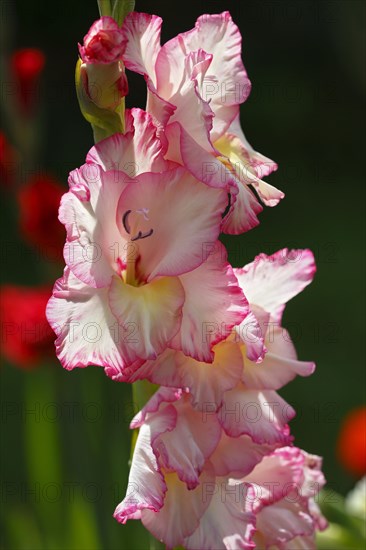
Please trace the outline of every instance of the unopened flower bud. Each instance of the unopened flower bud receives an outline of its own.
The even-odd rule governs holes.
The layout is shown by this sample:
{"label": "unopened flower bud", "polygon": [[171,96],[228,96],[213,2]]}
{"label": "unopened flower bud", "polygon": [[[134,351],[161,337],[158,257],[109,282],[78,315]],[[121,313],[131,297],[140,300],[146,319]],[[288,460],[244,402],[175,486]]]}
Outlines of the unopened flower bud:
{"label": "unopened flower bud", "polygon": [[89,64],[106,64],[118,61],[122,58],[126,45],[126,41],[123,36],[122,32],[116,21],[111,17],[105,16],[94,22],[89,31],[85,37],[83,46],[79,45],[79,52],[83,62]]}
{"label": "unopened flower bud", "polygon": [[128,94],[128,83],[122,58],[126,45],[126,40],[117,22],[112,17],[103,16],[93,24],[84,39],[83,45],[79,45],[80,59],[77,66],[76,82],[79,101],[81,109],[84,115],[93,125],[95,139],[98,141],[116,132],[123,132],[124,97]]}

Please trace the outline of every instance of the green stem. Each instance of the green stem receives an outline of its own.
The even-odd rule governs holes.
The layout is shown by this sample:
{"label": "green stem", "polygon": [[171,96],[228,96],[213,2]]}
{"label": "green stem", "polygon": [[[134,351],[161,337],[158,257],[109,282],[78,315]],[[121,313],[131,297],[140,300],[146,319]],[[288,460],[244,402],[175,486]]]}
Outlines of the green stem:
{"label": "green stem", "polygon": [[51,488],[61,494],[63,483],[63,471],[61,459],[60,424],[55,413],[58,401],[56,375],[53,369],[42,368],[36,373],[27,373],[25,380],[25,396],[26,410],[30,412],[26,419],[24,427],[25,431],[24,436],[26,450],[29,486],[37,490],[40,496],[36,500],[34,507],[46,539],[45,544],[47,548],[54,548],[64,536],[60,522],[62,515],[62,502],[60,497],[50,501],[47,497],[47,490]]}
{"label": "green stem", "polygon": [[134,404],[136,404],[139,410],[142,409],[147,402],[157,390],[159,386],[151,383],[146,380],[140,380],[133,383],[132,386],[132,391]]}
{"label": "green stem", "polygon": [[[133,383],[132,388],[133,401],[137,406],[139,410],[143,407],[155,392],[157,390],[158,386],[151,383],[145,380],[141,380]],[[161,542],[156,539],[149,532],[149,550],[163,550],[165,547]],[[131,461],[133,454],[135,445],[137,440],[138,430],[134,430],[131,443]]]}
{"label": "green stem", "polygon": [[149,532],[149,550],[163,550],[165,547],[166,546],[156,539]]}

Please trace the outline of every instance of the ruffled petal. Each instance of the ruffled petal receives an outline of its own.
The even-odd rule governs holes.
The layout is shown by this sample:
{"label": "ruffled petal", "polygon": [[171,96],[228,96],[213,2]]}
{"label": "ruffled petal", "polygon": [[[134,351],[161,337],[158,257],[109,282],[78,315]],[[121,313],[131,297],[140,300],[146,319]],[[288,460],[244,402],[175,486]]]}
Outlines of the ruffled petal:
{"label": "ruffled petal", "polygon": [[63,196],[59,212],[59,219],[65,225],[67,232],[67,239],[64,249],[65,262],[75,275],[86,284],[98,288],[107,286],[110,282],[112,276],[119,268],[118,260],[121,255],[125,254],[126,242],[122,237],[115,222],[115,216],[119,197],[127,182],[122,173],[114,172],[103,173],[98,166],[86,164],[79,169],[71,172],[69,180],[71,191]]}
{"label": "ruffled petal", "polygon": [[223,393],[235,387],[241,376],[243,368],[243,362],[239,346],[234,343],[224,341],[214,346],[213,350],[214,354],[214,359],[213,363],[198,362],[193,359],[186,356],[182,353],[178,352],[175,358],[175,369],[177,374],[175,380],[179,377],[180,383],[183,387],[188,387],[190,391],[192,406],[197,409],[204,411],[210,411],[217,410],[222,403]]}
{"label": "ruffled petal", "polygon": [[124,336],[109,306],[107,288],[97,289],[87,286],[74,276],[67,267],[63,277],[56,282],[52,296],[48,303],[46,312],[49,323],[57,334],[56,347],[56,353],[63,366],[69,370],[78,367],[84,367],[90,365],[98,365],[120,370],[125,367],[121,349],[121,344]]}
{"label": "ruffled petal", "polygon": [[119,277],[113,277],[109,292],[109,303],[112,311],[117,319],[120,326],[131,328],[128,340],[125,344],[131,361],[131,357],[145,359],[155,358],[166,348],[169,341],[179,330],[181,322],[182,306],[184,302],[184,290],[178,278],[172,277],[159,278],[145,285],[137,287],[126,284]]}
{"label": "ruffled petal", "polygon": [[86,158],[87,163],[97,164],[105,171],[113,170],[120,171],[132,177],[145,172],[161,172],[169,169],[169,164],[164,159],[165,151],[161,141],[157,135],[157,129],[150,114],[140,109],[135,108],[130,110],[126,110],[125,116],[126,134],[115,134],[97,143],[89,152]]}
{"label": "ruffled petal", "polygon": [[132,420],[130,424],[131,429],[139,428],[146,420],[149,415],[158,411],[161,405],[168,403],[172,403],[181,399],[183,392],[180,388],[169,388],[162,386],[156,391],[146,404],[135,416]]}
{"label": "ruffled petal", "polygon": [[230,135],[239,139],[244,156],[247,160],[246,164],[252,168],[259,179],[262,179],[278,169],[277,163],[254,150],[247,140],[241,127],[240,120],[240,111],[237,115],[226,132]]}
{"label": "ruffled petal", "polygon": [[312,280],[316,270],[313,253],[309,250],[289,250],[285,248],[270,256],[261,253],[254,261],[243,268],[234,270],[240,285],[243,289],[250,303],[258,305],[271,314],[272,321],[279,323],[286,303],[305,288]]}
{"label": "ruffled petal", "polygon": [[199,88],[199,92],[204,101],[209,102],[215,115],[212,135],[214,139],[223,133],[233,119],[237,111],[235,107],[247,99],[251,86],[241,59],[241,36],[238,28],[233,22],[228,11],[221,14],[209,15],[202,15],[197,21],[194,29],[180,34],[165,44],[161,49],[158,56],[156,68],[159,93],[167,99],[174,95],[177,91],[177,81],[181,82],[178,78],[182,71],[182,65],[186,56],[201,49],[212,57],[212,61],[206,76]]}
{"label": "ruffled petal", "polygon": [[[267,548],[275,546],[284,550],[289,550],[293,548],[314,548],[314,529],[318,528],[317,511],[313,514],[311,510],[314,503],[304,486],[314,475],[310,474],[308,480],[304,481],[307,476],[306,471],[310,467],[314,468],[315,478],[320,464],[319,457],[313,457],[295,447],[285,447],[275,450],[271,456],[266,456],[244,480],[254,486],[257,497],[254,506],[257,517],[257,531],[254,537],[258,548]],[[320,490],[321,484],[309,492],[314,496]]]}
{"label": "ruffled petal", "polygon": [[256,513],[267,506],[278,502],[287,497],[291,501],[294,497],[293,491],[299,491],[303,473],[304,459],[301,450],[295,447],[283,447],[273,451],[271,455],[263,458],[251,472],[245,477],[245,481],[255,486],[256,499],[254,503]]}
{"label": "ruffled petal", "polygon": [[264,342],[270,315],[261,308],[252,304],[250,304],[251,310],[243,322],[235,327],[235,341],[245,345],[243,352],[248,358],[249,360],[257,363],[262,361],[266,352],[266,348]]}
{"label": "ruffled petal", "polygon": [[159,511],[164,506],[164,499],[167,489],[163,476],[159,469],[156,459],[151,446],[151,428],[147,423],[140,428],[133,455],[127,490],[127,494],[123,501],[118,505],[113,515],[117,521],[124,524],[130,519],[141,519],[142,511],[147,510]]}
{"label": "ruffled petal", "polygon": [[[248,313],[249,307],[245,297],[239,288],[231,266],[226,262],[226,251],[220,243],[215,243],[214,253],[210,254],[205,262],[195,270],[180,276],[180,280],[184,288],[186,297],[183,308],[183,316],[181,329],[169,346],[179,350],[199,361],[212,362],[214,356],[212,346],[226,338],[230,334],[233,327],[241,322]],[[202,301],[202,292],[204,292],[205,299]],[[207,255],[207,249],[203,252]]]}
{"label": "ruffled petal", "polygon": [[[144,235],[151,234],[146,238],[135,239],[131,244],[136,246],[136,257],[140,256],[138,268],[142,276],[149,281],[158,276],[174,276],[189,272],[204,262],[204,247],[215,243],[220,230],[221,217],[227,203],[226,193],[222,190],[214,190],[197,181],[183,167],[161,174],[143,174],[127,187],[120,197],[117,213],[117,222],[124,238],[136,236],[140,230]],[[127,211],[132,211],[129,217],[130,235],[127,234],[122,222]]]}
{"label": "ruffled petal", "polygon": [[130,383],[140,380],[148,380],[151,382],[160,386],[175,387],[183,386],[181,378],[178,369],[178,363],[176,359],[179,355],[185,356],[180,352],[167,348],[154,360],[149,360],[138,366],[138,368],[134,368],[130,370],[126,369],[124,372],[124,381]]}
{"label": "ruffled petal", "polygon": [[175,111],[176,107],[161,97],[158,93],[156,87],[156,78],[155,67],[158,54],[160,50],[160,36],[162,20],[157,16],[143,13],[131,12],[125,19],[122,28],[123,35],[127,43],[123,58],[125,64],[127,68],[144,76],[148,89],[147,109],[152,115],[159,128],[159,136],[163,137],[162,128],[165,127],[169,119]]}
{"label": "ruffled petal", "polygon": [[226,132],[220,139],[215,142],[215,148],[228,159],[233,170],[243,186],[250,185],[254,188],[265,205],[272,207],[277,205],[282,198],[284,198],[284,193],[267,183],[257,176],[260,170],[259,167],[252,165],[251,154],[244,146],[237,136]]}
{"label": "ruffled petal", "polygon": [[250,436],[255,442],[260,443],[276,444],[280,443],[285,444],[289,443],[292,439],[289,433],[289,429],[287,422],[294,417],[295,411],[274,391],[265,391],[249,390],[243,384],[239,384],[234,389],[229,391],[224,394],[223,404],[219,412],[219,420],[227,434],[233,437],[245,434]]}
{"label": "ruffled petal", "polygon": [[213,495],[211,499],[210,504],[201,519],[198,527],[194,533],[184,541],[184,547],[188,550],[209,550],[213,549],[218,550],[234,550],[241,549],[248,550],[254,547],[254,543],[252,539],[255,529],[256,518],[252,511],[252,505],[253,495],[251,487],[244,484],[230,485],[228,481],[223,478],[217,478],[213,490]]}
{"label": "ruffled petal", "polygon": [[129,368],[124,369],[124,380],[132,383],[137,380],[146,379],[155,384],[176,388],[179,387],[188,388],[192,406],[197,410],[213,412],[221,405],[224,392],[235,387],[242,375],[243,363],[240,347],[235,342],[223,341],[213,347],[214,357],[213,363],[199,362],[177,351],[168,348],[153,361],[147,361],[129,374]]}
{"label": "ruffled petal", "polygon": [[157,440],[165,434],[171,432],[175,430],[177,426],[178,417],[177,410],[174,406],[170,404],[166,404],[160,411],[155,414],[149,414],[145,420],[145,423],[149,425],[151,429],[151,445],[155,455],[158,460],[158,464],[160,467],[159,455],[156,451],[157,447]]}
{"label": "ruffled petal", "polygon": [[[208,102],[203,99],[199,92],[200,84],[205,80],[205,76],[213,57],[201,49],[197,50],[182,56],[182,63],[177,66],[174,64],[170,71],[171,73],[170,77],[174,83],[171,93],[167,95],[162,89],[158,82],[158,93],[176,107],[174,113],[168,123],[179,122],[199,146],[210,153],[214,152],[210,138],[210,133],[213,123],[214,114]],[[158,57],[156,68],[159,82],[161,52]],[[169,76],[164,75],[164,82],[168,82]]]}
{"label": "ruffled petal", "polygon": [[[186,397],[172,405],[167,406],[176,409],[176,425],[174,430],[166,431],[154,440],[153,445],[154,452],[158,458],[160,465],[169,471],[175,471],[181,481],[184,481],[189,489],[194,489],[200,482],[199,477],[204,467],[206,459],[210,456],[216,447],[220,438],[221,432],[221,428],[216,417],[212,415],[204,419],[201,413],[192,409],[188,398]],[[165,407],[161,412],[159,411],[155,416],[165,414]]]}
{"label": "ruffled petal", "polygon": [[323,472],[321,471],[322,465],[322,458],[316,455],[310,454],[302,450],[302,454],[304,458],[304,477],[301,488],[301,496],[308,498],[315,497],[323,487],[325,484],[325,480]]}
{"label": "ruffled petal", "polygon": [[228,476],[238,478],[248,475],[262,459],[265,456],[269,455],[274,449],[273,445],[255,443],[249,436],[245,435],[237,437],[230,437],[223,432],[219,443],[210,459],[214,467],[216,476]]}
{"label": "ruffled petal", "polygon": [[257,215],[264,209],[249,188],[239,182],[237,186],[237,194],[232,197],[231,207],[222,224],[222,230],[224,233],[236,235],[243,233],[257,226],[259,222]]}
{"label": "ruffled petal", "polygon": [[[233,172],[227,168],[223,162],[218,158],[219,152],[212,148],[208,149],[198,144],[192,136],[186,131],[184,122],[181,124],[177,122],[173,122],[169,127],[169,132],[171,132],[170,126],[175,126],[173,135],[176,141],[179,133],[180,149],[180,154],[182,161],[186,167],[198,180],[203,182],[211,187],[227,189],[234,198],[238,192],[238,186],[242,186]],[[167,157],[175,161],[179,161],[177,156]]]}
{"label": "ruffled petal", "polygon": [[287,331],[281,327],[273,327],[267,337],[266,344],[267,352],[262,363],[259,365],[245,359],[242,380],[248,388],[265,389],[277,390],[284,386],[298,375],[303,376],[309,376],[315,371],[315,364],[311,362],[298,361],[295,349]]}
{"label": "ruffled petal", "polygon": [[165,473],[165,481],[168,489],[166,495],[163,506],[159,511],[155,512],[151,509],[143,510],[141,514],[142,521],[145,527],[159,540],[164,542],[169,550],[177,546],[183,544],[185,538],[194,532],[197,528],[204,513],[210,502],[210,494],[206,498],[202,498],[202,491],[214,484],[214,476],[212,467],[208,462],[200,477],[200,484],[194,490],[189,490],[184,482],[180,481],[176,473]]}
{"label": "ruffled petal", "polygon": [[126,48],[123,57],[124,62],[127,68],[140,74],[147,75],[150,79],[156,86],[155,63],[160,50],[160,39],[162,20],[159,16],[144,13],[132,12],[125,17],[122,28],[122,33],[126,42]]}
{"label": "ruffled petal", "polygon": [[[295,546],[301,542],[297,539],[296,544],[292,544],[293,539],[299,536],[304,537],[311,537],[314,532],[314,524],[311,516],[307,511],[303,501],[299,500],[294,502],[285,498],[272,505],[264,507],[257,516],[257,528],[265,538],[267,547],[275,545],[281,548],[287,548],[293,550],[297,548],[306,548],[306,550],[311,550],[312,546]],[[285,542],[289,544],[284,546]]]}

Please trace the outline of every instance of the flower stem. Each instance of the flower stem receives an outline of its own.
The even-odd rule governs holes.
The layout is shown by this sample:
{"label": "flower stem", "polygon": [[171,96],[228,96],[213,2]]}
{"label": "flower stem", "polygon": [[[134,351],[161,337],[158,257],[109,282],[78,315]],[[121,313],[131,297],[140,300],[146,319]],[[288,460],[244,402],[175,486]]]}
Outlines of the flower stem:
{"label": "flower stem", "polygon": [[165,547],[166,546],[152,536],[150,532],[149,535],[149,550],[163,550]]}

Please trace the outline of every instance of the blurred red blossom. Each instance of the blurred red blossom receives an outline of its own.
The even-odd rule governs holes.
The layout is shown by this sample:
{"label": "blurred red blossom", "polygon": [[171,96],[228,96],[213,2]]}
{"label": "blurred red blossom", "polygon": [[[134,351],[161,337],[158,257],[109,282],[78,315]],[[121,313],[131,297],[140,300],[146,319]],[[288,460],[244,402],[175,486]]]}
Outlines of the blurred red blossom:
{"label": "blurred red blossom", "polygon": [[58,210],[61,198],[65,190],[53,177],[47,174],[42,174],[33,177],[28,182],[19,192],[18,196],[20,220],[20,228],[23,236],[27,242],[40,248],[43,254],[50,259],[62,260],[62,252],[65,239],[65,231],[58,219]]}
{"label": "blurred red blossom", "polygon": [[18,90],[19,103],[25,114],[30,114],[36,103],[39,78],[45,64],[45,55],[41,50],[34,48],[24,48],[14,52],[11,57],[11,68],[14,80]]}
{"label": "blurred red blossom", "polygon": [[360,477],[366,474],[366,406],[361,406],[348,413],[342,424],[338,439],[337,448],[338,458],[346,470],[358,477]]}
{"label": "blurred red blossom", "polygon": [[44,354],[53,354],[53,345],[54,335],[46,320],[45,311],[47,302],[52,291],[51,287],[27,287],[12,285],[3,285],[0,291],[1,337],[1,352],[9,361],[22,368],[30,368],[36,366]]}
{"label": "blurred red blossom", "polygon": [[18,159],[18,155],[15,149],[13,148],[4,132],[0,130],[0,178],[1,186],[5,189],[12,187],[14,183],[17,166]]}

